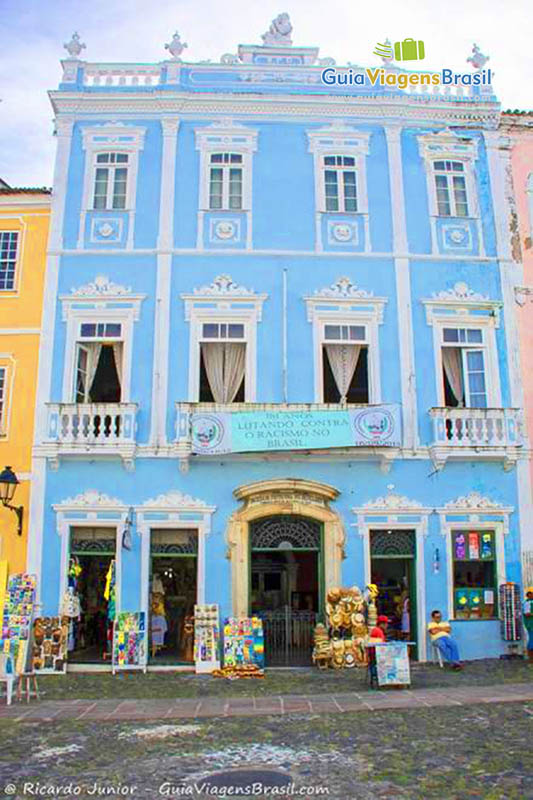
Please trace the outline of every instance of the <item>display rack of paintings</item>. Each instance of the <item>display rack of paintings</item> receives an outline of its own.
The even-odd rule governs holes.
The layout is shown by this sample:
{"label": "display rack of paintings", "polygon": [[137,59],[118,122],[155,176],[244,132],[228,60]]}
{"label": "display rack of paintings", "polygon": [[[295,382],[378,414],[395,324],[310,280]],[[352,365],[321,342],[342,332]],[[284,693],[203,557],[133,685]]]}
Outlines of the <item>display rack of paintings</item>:
{"label": "display rack of paintings", "polygon": [[11,655],[14,665],[17,675],[28,670],[31,662],[30,649],[36,580],[34,575],[22,573],[10,576],[5,597],[2,621],[2,635],[0,641],[0,652]]}
{"label": "display rack of paintings", "polygon": [[410,685],[411,681],[410,674],[410,668],[407,642],[387,642],[387,643],[375,645],[378,686],[393,686]]}
{"label": "display rack of paintings", "polygon": [[66,673],[68,649],[69,617],[64,616],[60,617],[37,617],[33,623],[33,636],[32,651],[33,669],[39,673]]}
{"label": "display rack of paintings", "polygon": [[243,667],[252,665],[260,670],[264,670],[264,636],[262,619],[256,617],[249,618],[227,618],[224,622],[224,667]]}
{"label": "display rack of paintings", "polygon": [[195,605],[194,610],[194,652],[195,668],[197,673],[209,673],[220,668],[220,657],[219,653],[220,641],[219,608],[218,604],[208,604],[206,605]]}
{"label": "display rack of paintings", "polygon": [[144,611],[136,612],[120,612],[116,615],[113,628],[112,670],[113,674],[118,670],[130,670],[141,669],[146,673],[147,657],[147,638],[146,615]]}
{"label": "display rack of paintings", "polygon": [[499,590],[499,602],[501,629],[502,640],[509,642],[517,642],[521,640],[522,636],[522,612],[519,585],[509,582],[500,585]]}

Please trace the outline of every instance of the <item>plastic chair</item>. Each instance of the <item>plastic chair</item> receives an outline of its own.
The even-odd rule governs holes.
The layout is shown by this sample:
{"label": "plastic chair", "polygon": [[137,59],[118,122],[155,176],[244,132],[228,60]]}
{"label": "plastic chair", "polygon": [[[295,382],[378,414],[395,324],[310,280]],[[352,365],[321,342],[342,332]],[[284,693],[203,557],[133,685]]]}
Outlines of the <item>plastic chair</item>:
{"label": "plastic chair", "polygon": [[6,689],[7,705],[11,705],[14,686],[17,680],[17,676],[15,673],[12,657],[8,654],[0,654],[0,682],[6,682]]}
{"label": "plastic chair", "polygon": [[431,645],[432,649],[432,658],[434,662],[437,661],[440,668],[443,668],[444,666],[442,654],[440,650],[433,641]]}

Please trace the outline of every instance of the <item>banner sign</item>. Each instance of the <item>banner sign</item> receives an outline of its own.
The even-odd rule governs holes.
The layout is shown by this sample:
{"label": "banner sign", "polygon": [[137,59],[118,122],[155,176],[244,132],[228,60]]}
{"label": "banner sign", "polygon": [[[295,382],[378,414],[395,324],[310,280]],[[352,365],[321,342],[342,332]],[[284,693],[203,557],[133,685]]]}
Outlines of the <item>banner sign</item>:
{"label": "banner sign", "polygon": [[315,411],[252,411],[191,414],[192,452],[198,454],[216,454],[265,451],[321,449],[337,447],[401,447],[400,405],[376,405],[364,408]]}

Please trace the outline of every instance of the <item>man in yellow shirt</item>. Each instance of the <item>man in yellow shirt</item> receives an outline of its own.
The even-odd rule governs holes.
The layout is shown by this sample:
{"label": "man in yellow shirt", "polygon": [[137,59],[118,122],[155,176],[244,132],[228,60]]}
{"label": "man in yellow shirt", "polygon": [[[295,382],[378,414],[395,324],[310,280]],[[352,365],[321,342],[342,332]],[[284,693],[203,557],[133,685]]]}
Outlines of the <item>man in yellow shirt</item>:
{"label": "man in yellow shirt", "polygon": [[442,616],[440,611],[434,610],[431,615],[431,620],[428,625],[428,631],[432,642],[439,650],[446,661],[450,662],[453,668],[457,670],[463,669],[459,659],[459,653],[457,644],[451,635],[451,627],[449,621],[443,621]]}

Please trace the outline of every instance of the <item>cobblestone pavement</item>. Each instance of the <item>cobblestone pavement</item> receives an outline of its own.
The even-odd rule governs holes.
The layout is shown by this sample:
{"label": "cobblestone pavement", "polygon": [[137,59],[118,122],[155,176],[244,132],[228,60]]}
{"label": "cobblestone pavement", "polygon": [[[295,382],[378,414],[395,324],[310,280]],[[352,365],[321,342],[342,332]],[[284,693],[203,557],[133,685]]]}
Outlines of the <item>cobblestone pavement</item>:
{"label": "cobblestone pavement", "polygon": [[382,709],[440,707],[501,702],[533,701],[533,684],[519,683],[494,686],[460,686],[441,689],[411,689],[351,692],[331,694],[281,695],[271,695],[267,697],[214,697],[179,699],[163,699],[71,700],[34,702],[30,704],[18,703],[0,707],[0,718],[29,722],[54,722],[68,720],[87,720],[104,721],[194,719],[224,716],[256,717],[274,715],[285,715],[297,712],[314,714],[371,711]]}
{"label": "cobblestone pavement", "polygon": [[[216,796],[240,796],[227,790],[238,785],[242,767],[266,782],[273,769],[285,774],[299,797],[326,797],[332,800],[464,800],[471,797],[487,800],[526,800],[533,797],[531,746],[533,739],[533,702],[488,703],[481,706],[474,702],[466,705],[387,709],[339,713],[304,713],[293,710],[281,716],[277,715],[199,719],[175,722],[100,722],[87,716],[80,722],[58,719],[48,725],[0,719],[0,794],[21,800],[37,796],[116,796],[140,798]],[[214,772],[230,769],[230,775],[217,788]],[[267,797],[262,792],[246,796]],[[202,784],[208,791],[199,794]]]}

